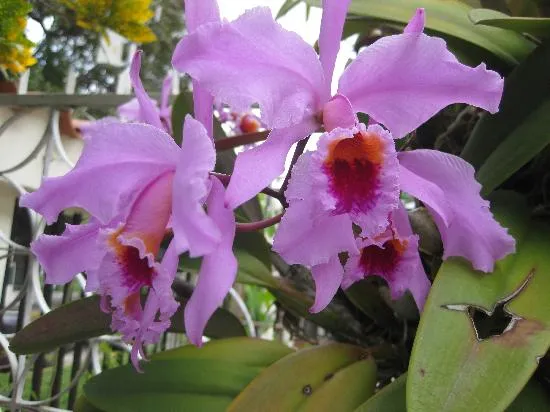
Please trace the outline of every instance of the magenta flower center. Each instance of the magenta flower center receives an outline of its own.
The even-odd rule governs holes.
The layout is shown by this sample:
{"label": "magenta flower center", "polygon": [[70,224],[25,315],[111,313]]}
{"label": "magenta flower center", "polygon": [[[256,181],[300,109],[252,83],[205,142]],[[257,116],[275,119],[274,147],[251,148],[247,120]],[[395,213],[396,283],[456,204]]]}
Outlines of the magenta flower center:
{"label": "magenta flower center", "polygon": [[380,172],[384,158],[384,143],[378,135],[373,133],[360,132],[355,134],[352,138],[345,138],[333,141],[329,147],[329,153],[324,163],[323,168],[329,179],[329,187],[332,194],[337,201],[335,213],[339,214],[353,212],[367,212],[374,207],[378,190],[380,186]]}
{"label": "magenta flower center", "polygon": [[151,286],[154,273],[154,269],[150,267],[146,258],[141,258],[138,249],[132,246],[122,245],[117,238],[123,230],[121,229],[112,234],[109,243],[115,253],[117,262],[120,266],[125,286],[131,291],[139,290],[142,286]]}
{"label": "magenta flower center", "polygon": [[407,240],[402,240],[392,239],[385,242],[382,247],[375,245],[368,246],[362,249],[359,265],[363,270],[365,275],[378,275],[385,278],[391,277],[392,274],[399,263],[404,252],[407,246]]}

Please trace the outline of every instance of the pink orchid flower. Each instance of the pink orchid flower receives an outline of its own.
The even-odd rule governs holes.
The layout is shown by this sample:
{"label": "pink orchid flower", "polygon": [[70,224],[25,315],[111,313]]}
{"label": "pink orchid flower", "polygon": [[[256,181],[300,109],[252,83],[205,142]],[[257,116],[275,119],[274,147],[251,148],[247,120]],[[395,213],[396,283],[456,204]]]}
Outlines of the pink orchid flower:
{"label": "pink orchid flower", "polygon": [[[167,132],[171,134],[171,113],[172,109],[169,102],[172,85],[172,75],[167,75],[163,81],[161,93],[160,109],[157,101],[146,96],[151,102],[150,106],[154,107],[154,117],[159,118],[163,129]],[[124,120],[130,122],[134,122],[149,123],[150,119],[150,114],[144,111],[137,97],[122,105],[118,106],[117,111],[118,116]],[[134,87],[136,95],[141,94],[143,100],[143,94],[146,93],[142,85],[139,90]],[[131,69],[131,73],[135,73],[135,71]]]}
{"label": "pink orchid flower", "polygon": [[502,79],[497,73],[486,70],[485,65],[473,68],[460,64],[448,50],[443,40],[423,34],[425,12],[420,8],[402,34],[382,38],[363,50],[341,75],[337,94],[331,98],[330,85],[347,10],[350,0],[324,0],[319,45],[320,55],[295,33],[286,30],[274,21],[268,8],[250,9],[233,22],[213,21],[198,27],[182,39],[176,48],[172,61],[175,69],[189,74],[196,83],[216,97],[216,101],[227,104],[235,111],[246,111],[252,104],[259,103],[262,120],[272,132],[264,143],[239,155],[226,194],[227,203],[234,208],[251,198],[283,172],[285,158],[292,145],[323,126],[327,132],[337,127],[353,127],[356,122],[355,112],[364,112],[383,125],[398,139],[419,126],[447,105],[458,102],[472,104],[496,113],[502,91]]}
{"label": "pink orchid flower", "polygon": [[[325,308],[341,284],[346,287],[364,276],[379,275],[387,280],[395,298],[409,288],[421,309],[430,285],[422,268],[414,235],[399,200],[400,189],[414,196],[427,204],[440,230],[445,248],[444,257],[462,256],[470,260],[477,270],[491,271],[495,261],[514,251],[515,242],[492,217],[487,202],[481,198],[472,167],[457,157],[435,151],[419,151],[396,153],[393,139],[405,136],[450,103],[469,103],[496,113],[502,93],[503,80],[497,73],[487,70],[483,64],[473,69],[461,64],[447,49],[444,41],[424,34],[424,11],[419,8],[402,34],[382,38],[361,52],[341,76],[337,95],[330,97],[330,83],[349,1],[324,0],[319,44],[320,57],[295,34],[281,28],[266,9],[252,9],[233,22],[213,23],[200,27],[180,42],[173,57],[174,67],[188,73],[222,102],[236,108],[259,102],[263,119],[272,131],[266,142],[239,155],[226,197],[228,204],[235,207],[255,194],[283,170],[284,159],[292,144],[323,126],[327,132],[320,139],[317,151],[304,154],[295,166],[286,195],[289,206],[274,239],[274,249],[290,262],[309,266],[316,282],[316,301],[311,310],[315,312]],[[356,111],[364,112],[386,127],[357,125]],[[339,258],[341,251],[350,256],[344,270]],[[356,241],[353,224],[361,233]]]}
{"label": "pink orchid flower", "polygon": [[[365,126],[361,124],[353,128],[337,128],[321,136],[316,151],[303,153],[294,167],[286,194],[289,205],[275,236],[273,247],[288,263],[301,264],[310,267],[316,284],[316,299],[311,311],[320,311],[328,304],[340,286],[345,288],[366,276],[377,275],[386,279],[394,299],[400,298],[405,290],[410,290],[419,308],[423,307],[430,285],[422,266],[418,250],[418,239],[413,233],[405,211],[399,200],[400,190],[412,195],[424,203],[432,215],[441,234],[444,248],[444,259],[453,256],[460,256],[469,260],[475,269],[487,272],[493,271],[494,262],[515,251],[515,241],[494,219],[489,209],[489,203],[480,197],[480,186],[475,179],[473,167],[458,157],[433,150],[418,150],[396,153],[391,135],[379,125]],[[344,269],[339,258],[341,252],[346,252],[349,256]],[[353,225],[361,231],[358,237]]]}
{"label": "pink orchid flower", "polygon": [[[190,256],[204,256],[197,287],[185,309],[185,319],[189,339],[200,344],[206,322],[226,294],[236,275],[236,262],[231,246],[235,230],[233,211],[225,206],[223,184],[210,174],[215,165],[215,151],[212,140],[201,123],[187,115],[184,124],[182,148],[163,130],[158,111],[143,89],[139,78],[140,52],[133,59],[131,76],[142,112],[150,124],[132,123],[103,123],[91,131],[82,154],[74,169],[64,176],[45,179],[38,191],[22,196],[21,204],[42,214],[48,223],[54,222],[61,211],[70,207],[83,207],[91,216],[90,222],[77,226],[69,225],[61,236],[42,235],[30,245],[46,273],[46,282],[54,284],[62,284],[70,281],[77,273],[85,271],[87,275],[87,290],[97,292],[102,296],[102,309],[112,313],[112,329],[121,333],[125,341],[132,344],[132,361],[139,370],[138,355],[145,344],[154,343],[170,325],[170,318],[179,306],[172,296],[171,285],[177,270],[179,253],[189,252]],[[159,263],[158,259],[161,243],[170,227],[175,235]],[[144,288],[149,291],[144,306],[141,301],[141,292]],[[206,201],[208,215],[202,206]]]}

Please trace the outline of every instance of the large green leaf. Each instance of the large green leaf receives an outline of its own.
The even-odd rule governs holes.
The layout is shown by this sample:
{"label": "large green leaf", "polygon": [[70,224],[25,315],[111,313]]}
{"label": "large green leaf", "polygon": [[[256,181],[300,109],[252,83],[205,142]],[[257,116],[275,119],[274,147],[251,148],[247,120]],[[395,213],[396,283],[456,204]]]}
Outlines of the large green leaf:
{"label": "large green leaf", "polygon": [[[473,270],[469,262],[456,258],[447,260],[439,271],[425,306],[416,337],[409,367],[407,387],[407,407],[409,412],[492,410],[504,410],[514,399],[536,369],[539,357],[545,354],[550,344],[550,262],[548,255],[550,248],[550,227],[543,222],[530,219],[527,208],[519,196],[508,193],[500,193],[493,199],[494,212],[501,223],[508,228],[517,241],[517,253],[497,262],[494,273],[484,274]],[[511,317],[496,334],[491,335],[481,322],[474,323],[472,307],[491,315],[496,311]]]}
{"label": "large green leaf", "polygon": [[142,363],[144,373],[137,373],[132,365],[107,370],[87,382],[84,388],[86,397],[93,405],[106,412],[166,410],[175,411],[204,410],[224,411],[232,399],[264,368],[244,365],[229,360],[188,358],[184,359],[154,360]]}
{"label": "large green leaf", "polygon": [[[550,71],[550,44],[542,44],[533,53],[508,76],[505,82],[504,91],[499,112],[493,115],[485,114],[477,124],[461,155],[466,160],[477,169],[496,151],[497,147],[511,136],[514,136],[507,144],[508,149],[515,144],[512,151],[506,149],[507,153],[500,152],[495,155],[499,158],[506,154],[514,160],[517,149],[522,157],[512,163],[513,169],[524,160],[527,153],[533,153],[536,147],[540,147],[540,143],[535,140],[530,140],[531,136],[525,136],[515,131],[520,127],[524,130],[535,130],[533,125],[523,125],[524,121],[530,123],[538,120],[538,115],[533,115],[550,99],[550,83],[547,79]],[[537,136],[542,134],[541,130],[536,130]]]}
{"label": "large green leaf", "polygon": [[[373,358],[365,358],[365,350],[355,346],[343,344],[330,344],[300,351],[285,357],[274,363],[248,385],[231,404],[228,411],[235,412],[241,411],[246,412],[251,411],[276,412],[283,411],[310,410],[309,403],[317,406],[314,410],[319,410],[318,403],[322,400],[328,402],[326,410],[338,410],[344,412],[351,409],[334,408],[329,405],[336,405],[335,389],[340,388],[340,393],[344,396],[343,390],[349,391],[355,399],[368,396],[373,392],[376,375],[376,367]],[[363,386],[363,395],[356,396],[358,386]],[[347,368],[357,363],[360,365],[351,369]],[[342,380],[350,387],[345,389]],[[333,384],[331,379],[337,379]]]}
{"label": "large green leaf", "polygon": [[[68,344],[98,336],[112,333],[110,326],[111,317],[100,310],[100,296],[94,295],[62,306],[37,319],[18,332],[10,342],[10,350],[18,354],[27,354],[50,351],[62,345]],[[214,338],[218,338],[234,336],[245,336],[246,332],[240,321],[229,311],[219,308],[210,319],[205,330],[205,335]],[[173,316],[170,331],[184,333],[183,311],[186,300],[181,298],[181,306]]]}
{"label": "large green leaf", "polygon": [[264,369],[285,356],[292,354],[293,350],[280,343],[248,338],[235,338],[208,342],[201,349],[190,345],[153,355],[151,361],[142,364],[145,373],[139,374],[129,365],[106,371],[91,379],[84,387],[85,396],[80,398],[75,412],[85,412],[99,410],[106,412],[117,411],[149,411],[153,410],[166,411],[225,411],[233,398],[244,389],[246,385]]}
{"label": "large green leaf", "polygon": [[285,356],[294,352],[294,350],[279,342],[245,337],[237,337],[210,341],[200,348],[189,345],[158,353],[152,356],[152,359],[166,360],[171,359],[186,359],[190,358],[199,359],[209,359],[230,360],[239,364],[251,366],[266,367]]}
{"label": "large green leaf", "polygon": [[524,120],[517,128],[513,130],[485,161],[477,173],[477,179],[483,186],[483,193],[488,194],[500,185],[543,150],[550,142],[550,130],[549,126],[550,112],[550,98],[545,101],[534,111],[528,116]]}
{"label": "large green leaf", "polygon": [[[502,61],[512,66],[522,61],[534,48],[534,44],[516,33],[501,29],[492,27],[474,25],[467,16],[472,7],[462,2],[455,0],[386,0],[382,1],[376,0],[353,0],[348,12],[356,15],[373,17],[378,19],[405,24],[409,21],[417,8],[423,7],[426,11],[426,28],[432,32],[447,37],[452,37],[469,43],[486,50],[497,57]],[[309,4],[319,6],[321,2],[317,0],[304,0]]]}
{"label": "large green leaf", "polygon": [[406,374],[403,374],[393,382],[382,389],[355,410],[355,412],[407,412],[406,403]]}
{"label": "large green leaf", "polygon": [[[407,412],[406,403],[406,374],[403,374],[393,382],[382,389],[355,410],[355,412]],[[550,397],[546,392],[545,388],[538,382],[531,380],[523,389],[518,396],[506,410],[508,412],[540,412],[550,410]]]}
{"label": "large green leaf", "polygon": [[476,24],[495,27],[522,33],[528,33],[536,36],[545,37],[550,36],[550,18],[534,17],[512,17],[498,11],[489,9],[475,9],[470,11],[469,16],[473,23]]}

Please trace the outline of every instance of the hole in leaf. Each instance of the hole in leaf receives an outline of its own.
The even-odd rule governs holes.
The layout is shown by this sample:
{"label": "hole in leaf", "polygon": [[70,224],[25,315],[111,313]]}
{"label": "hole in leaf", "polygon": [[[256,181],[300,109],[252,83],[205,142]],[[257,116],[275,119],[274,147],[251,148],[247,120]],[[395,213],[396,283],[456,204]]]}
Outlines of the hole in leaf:
{"label": "hole in leaf", "polygon": [[445,309],[457,311],[466,312],[474,328],[478,341],[482,341],[494,337],[499,336],[512,329],[518,320],[522,318],[515,316],[507,310],[507,304],[519,295],[525,288],[534,274],[534,269],[527,276],[521,285],[509,295],[496,302],[493,310],[488,311],[482,308],[473,305],[457,304],[442,305]]}
{"label": "hole in leaf", "polygon": [[478,340],[483,340],[500,335],[506,331],[513,319],[513,316],[506,312],[504,307],[507,302],[500,302],[495,308],[492,314],[487,313],[486,311],[472,306],[468,307],[468,314],[473,324]]}

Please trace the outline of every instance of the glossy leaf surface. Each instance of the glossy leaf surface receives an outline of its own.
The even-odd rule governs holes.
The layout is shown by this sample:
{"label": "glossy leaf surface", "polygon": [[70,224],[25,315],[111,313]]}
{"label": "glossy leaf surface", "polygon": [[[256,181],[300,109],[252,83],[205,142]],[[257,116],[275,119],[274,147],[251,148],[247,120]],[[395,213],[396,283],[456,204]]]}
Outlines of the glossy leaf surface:
{"label": "glossy leaf surface", "polygon": [[[504,410],[516,397],[536,369],[539,357],[545,354],[550,344],[550,285],[548,251],[550,247],[550,228],[544,223],[530,219],[525,205],[519,196],[508,193],[499,193],[493,200],[495,215],[517,240],[517,253],[498,262],[492,275],[473,270],[468,262],[460,259],[450,259],[443,264],[436,278],[424,310],[416,337],[409,367],[407,387],[407,407],[410,412],[492,410]],[[495,324],[488,321],[497,313],[502,313],[505,324]],[[473,310],[485,313],[477,323]]]}

